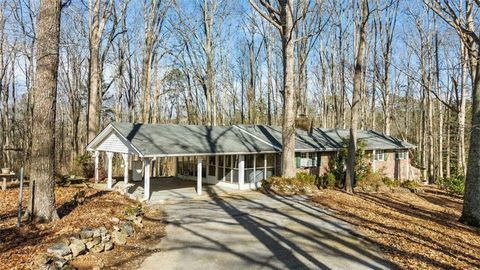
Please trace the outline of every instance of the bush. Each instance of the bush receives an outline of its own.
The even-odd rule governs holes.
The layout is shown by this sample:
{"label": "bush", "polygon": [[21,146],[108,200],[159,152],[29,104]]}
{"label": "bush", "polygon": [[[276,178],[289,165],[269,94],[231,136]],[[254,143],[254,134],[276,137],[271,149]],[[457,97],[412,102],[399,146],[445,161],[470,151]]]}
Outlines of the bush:
{"label": "bush", "polygon": [[370,187],[376,189],[380,186],[384,186],[384,182],[381,174],[377,172],[369,172],[365,174],[363,178],[357,180],[356,185],[358,187],[366,188],[364,187]]}
{"label": "bush", "polygon": [[90,178],[94,176],[94,163],[93,163],[91,155],[87,154],[80,155],[76,157],[75,158],[75,168],[74,173],[86,178]]}
{"label": "bush", "polygon": [[326,174],[322,176],[321,181],[321,186],[324,188],[333,188],[336,186],[340,186],[341,184],[341,182],[337,181],[337,179],[333,173],[331,172],[327,172]]}
{"label": "bush", "polygon": [[419,186],[419,184],[417,182],[409,180],[405,181],[400,184],[401,187],[406,188],[412,191],[418,188]]}
{"label": "bush", "polygon": [[272,177],[262,182],[262,189],[266,192],[270,193],[270,192],[283,195],[306,194],[315,192],[319,188],[315,185],[316,177],[311,175],[305,174],[298,174],[297,177],[292,178]]}
{"label": "bush", "polygon": [[388,177],[383,177],[382,180],[385,185],[389,187],[398,187],[400,185],[399,181],[392,179]]}
{"label": "bush", "polygon": [[461,175],[459,176],[444,178],[439,180],[440,187],[448,192],[449,194],[454,195],[464,195],[465,184],[465,180],[463,176]]}
{"label": "bush", "polygon": [[296,174],[296,177],[298,180],[307,184],[313,185],[317,185],[317,177],[314,175],[303,172],[300,172]]}

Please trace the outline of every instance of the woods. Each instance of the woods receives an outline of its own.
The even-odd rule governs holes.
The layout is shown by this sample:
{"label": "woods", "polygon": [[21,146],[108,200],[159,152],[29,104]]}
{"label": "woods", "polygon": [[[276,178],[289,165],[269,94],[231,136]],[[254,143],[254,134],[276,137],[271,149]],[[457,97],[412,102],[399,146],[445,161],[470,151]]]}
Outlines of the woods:
{"label": "woods", "polygon": [[[347,164],[347,182],[353,183],[357,129],[370,129],[400,138],[419,146],[409,154],[416,166],[423,171],[423,180],[433,184],[443,179],[465,177],[465,204],[462,221],[480,226],[480,142],[476,139],[480,134],[480,82],[478,61],[480,41],[476,31],[479,6],[478,1],[464,0],[455,2],[436,0],[413,1],[383,0],[368,1],[290,0],[251,0],[238,3],[226,0],[171,1],[167,0],[121,1],[88,0],[88,5],[73,1],[60,12],[61,2],[3,0],[0,7],[0,98],[2,163],[4,167],[18,168],[24,165],[39,189],[50,192],[55,174],[75,173],[81,166],[80,157],[89,157],[84,148],[109,122],[166,123],[207,125],[262,124],[281,125],[283,130],[282,174],[286,177],[295,177],[294,146],[296,119],[303,116],[315,127],[350,129],[350,152]],[[45,220],[55,217],[54,210],[41,207],[43,212],[32,213]],[[42,8],[50,2],[55,8]],[[36,205],[44,204],[39,197]]]}

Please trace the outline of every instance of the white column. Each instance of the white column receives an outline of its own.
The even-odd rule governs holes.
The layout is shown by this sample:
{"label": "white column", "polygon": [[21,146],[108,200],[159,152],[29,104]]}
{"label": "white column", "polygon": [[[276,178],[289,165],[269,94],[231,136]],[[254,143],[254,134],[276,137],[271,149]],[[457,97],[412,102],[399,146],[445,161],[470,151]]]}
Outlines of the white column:
{"label": "white column", "polygon": [[245,166],[244,155],[239,155],[238,158],[239,158],[238,173],[238,182],[239,188],[240,190],[243,186],[245,177]]}
{"label": "white column", "polygon": [[112,189],[112,181],[113,183],[112,176],[112,166],[113,152],[107,152],[108,165],[108,169],[107,174],[108,175],[107,182],[107,187],[108,189]]}
{"label": "white column", "polygon": [[268,179],[267,178],[267,154],[264,154],[264,180]]}
{"label": "white column", "polygon": [[99,181],[99,155],[100,155],[99,151],[94,151],[94,159],[95,157],[94,164],[94,171],[95,183],[98,183]]}
{"label": "white column", "polygon": [[202,157],[198,157],[197,160],[197,194],[200,195],[202,194]]}
{"label": "white column", "polygon": [[216,182],[219,181],[218,176],[218,171],[219,157],[217,156],[215,156],[215,179],[214,183],[218,183]]}
{"label": "white column", "polygon": [[233,183],[234,165],[234,157],[236,156],[232,155],[231,156],[231,168],[230,179],[230,183]]}
{"label": "white column", "polygon": [[257,156],[255,153],[253,157],[254,158],[253,161],[253,177],[254,175],[253,183],[256,183],[256,160]]}
{"label": "white column", "polygon": [[376,151],[374,149],[372,152],[373,157],[372,155],[372,172],[375,172],[376,171],[375,160]]}
{"label": "white column", "polygon": [[149,158],[145,158],[144,161],[144,198],[147,202],[149,200],[150,196],[150,171],[151,159]]}
{"label": "white column", "polygon": [[127,154],[122,154],[124,163],[124,190],[127,194],[128,190],[128,180],[129,174],[128,176],[129,170],[129,155]]}

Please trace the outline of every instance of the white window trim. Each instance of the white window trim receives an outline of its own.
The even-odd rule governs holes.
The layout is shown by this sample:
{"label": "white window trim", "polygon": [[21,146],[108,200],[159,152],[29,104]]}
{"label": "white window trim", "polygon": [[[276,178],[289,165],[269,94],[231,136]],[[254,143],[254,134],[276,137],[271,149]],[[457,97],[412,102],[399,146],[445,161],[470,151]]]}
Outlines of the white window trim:
{"label": "white window trim", "polygon": [[[374,155],[374,160],[377,161],[384,161],[385,155],[385,151],[383,150],[375,150]],[[381,157],[381,158],[378,157],[382,156]]]}

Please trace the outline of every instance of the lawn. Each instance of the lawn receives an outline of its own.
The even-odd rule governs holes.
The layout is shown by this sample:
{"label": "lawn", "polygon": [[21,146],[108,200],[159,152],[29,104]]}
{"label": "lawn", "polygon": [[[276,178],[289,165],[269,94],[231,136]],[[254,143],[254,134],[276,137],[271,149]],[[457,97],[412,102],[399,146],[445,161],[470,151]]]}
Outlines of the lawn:
{"label": "lawn", "polygon": [[[41,252],[45,252],[48,246],[55,242],[62,236],[67,236],[79,231],[82,227],[94,227],[104,226],[110,231],[116,222],[112,217],[121,217],[126,208],[139,204],[117,193],[97,190],[83,186],[77,187],[56,187],[56,194],[57,210],[61,219],[48,224],[26,224],[16,229],[18,196],[19,188],[11,185],[6,191],[0,191],[0,269],[34,269],[33,256]],[[72,261],[72,265],[79,269],[90,269],[94,267],[116,269],[130,269],[135,266],[155,250],[154,244],[158,244],[165,233],[164,228],[163,214],[160,210],[147,208],[143,220],[144,228],[138,230],[133,237],[129,238],[125,246],[115,246],[113,250],[96,254],[89,253],[85,255],[81,255]],[[84,190],[87,198],[83,204],[77,205],[73,199],[78,190]],[[27,204],[26,198],[23,203],[24,208]],[[29,194],[27,189],[24,194]]]}
{"label": "lawn", "polygon": [[405,269],[480,269],[480,230],[462,224],[457,221],[461,213],[462,202],[460,198],[450,197],[442,191],[434,188],[425,188],[425,193],[359,193],[351,195],[335,190],[325,190],[313,199],[314,203],[333,209],[336,216],[341,219],[356,226],[363,234],[367,240],[378,245],[388,259],[400,268]]}

